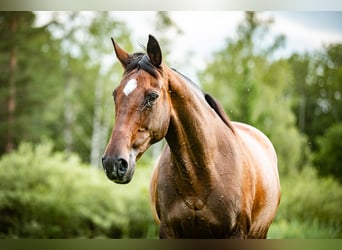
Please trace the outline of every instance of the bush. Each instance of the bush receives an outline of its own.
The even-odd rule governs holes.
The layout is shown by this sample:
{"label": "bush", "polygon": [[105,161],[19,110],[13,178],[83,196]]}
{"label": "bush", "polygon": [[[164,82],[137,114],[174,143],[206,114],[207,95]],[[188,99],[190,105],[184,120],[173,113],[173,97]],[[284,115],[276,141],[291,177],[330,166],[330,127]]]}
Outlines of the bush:
{"label": "bush", "polygon": [[314,156],[314,162],[320,174],[324,176],[331,176],[337,179],[342,184],[342,173],[341,169],[342,165],[342,122],[333,125],[327,129],[323,136],[318,138],[317,141],[319,148],[318,152]]}
{"label": "bush", "polygon": [[270,229],[269,237],[273,238],[342,238],[342,187],[335,181],[331,178],[318,178],[316,173],[313,168],[306,167],[299,174],[287,176],[281,180],[282,192],[282,196],[279,209],[275,220]]}
{"label": "bush", "polygon": [[128,237],[156,237],[156,227],[150,212],[148,192],[148,178],[151,169],[139,166],[131,183],[127,185],[119,185],[111,183],[102,172],[82,164],[76,156],[67,157],[62,153],[53,153],[51,144],[46,143],[35,147],[30,144],[22,144],[18,151],[4,156],[0,161],[0,237],[48,238],[103,237],[117,238]]}

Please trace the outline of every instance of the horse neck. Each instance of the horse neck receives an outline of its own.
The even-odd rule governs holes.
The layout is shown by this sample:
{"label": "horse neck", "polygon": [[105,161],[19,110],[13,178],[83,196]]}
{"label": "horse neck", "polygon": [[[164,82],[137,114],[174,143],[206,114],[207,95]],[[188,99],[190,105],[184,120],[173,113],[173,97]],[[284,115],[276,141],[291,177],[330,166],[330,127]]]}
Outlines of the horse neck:
{"label": "horse neck", "polygon": [[[201,192],[208,189],[213,181],[215,166],[213,166],[213,151],[216,144],[218,126],[216,126],[217,116],[207,103],[202,92],[190,83],[183,77],[177,73],[169,69],[169,90],[171,102],[171,118],[168,132],[166,138],[172,153],[173,163],[177,169],[174,174],[179,175],[177,179],[183,185],[191,186],[196,188],[195,192]],[[224,124],[220,121],[220,125]]]}

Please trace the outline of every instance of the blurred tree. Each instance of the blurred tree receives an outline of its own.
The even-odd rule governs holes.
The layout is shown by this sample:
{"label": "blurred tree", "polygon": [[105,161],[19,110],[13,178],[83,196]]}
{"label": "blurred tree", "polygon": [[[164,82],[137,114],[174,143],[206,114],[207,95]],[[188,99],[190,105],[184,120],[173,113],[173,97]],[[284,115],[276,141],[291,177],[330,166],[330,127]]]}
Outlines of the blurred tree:
{"label": "blurred tree", "polygon": [[342,184],[342,173],[341,169],[342,165],[342,122],[339,122],[332,125],[326,130],[323,136],[319,136],[316,140],[319,148],[317,152],[314,155],[314,162],[318,170],[318,173],[325,176],[331,176],[337,179]]}
{"label": "blurred tree", "polygon": [[1,119],[0,128],[0,137],[2,142],[0,146],[0,154],[11,151],[18,145],[19,141],[26,140],[37,142],[47,132],[43,115],[45,111],[46,100],[50,100],[56,90],[56,82],[60,82],[58,62],[60,58],[58,52],[58,43],[53,39],[46,26],[40,27],[34,27],[35,15],[31,12],[1,12],[0,17],[0,84],[0,115]]}
{"label": "blurred tree", "polygon": [[303,55],[293,54],[289,60],[290,66],[293,74],[294,80],[294,86],[292,95],[294,96],[294,111],[297,117],[297,121],[298,127],[301,132],[305,132],[306,121],[305,117],[306,117],[308,101],[310,101],[306,98],[310,96],[310,90],[307,86],[306,81],[307,77],[309,74],[308,70],[308,66],[310,62],[310,54],[305,54]]}
{"label": "blurred tree", "polygon": [[65,149],[66,152],[75,152],[79,154],[84,161],[89,162],[94,166],[99,166],[101,156],[107,143],[108,134],[112,125],[114,116],[112,107],[113,103],[110,97],[113,90],[120,79],[122,69],[114,58],[114,54],[112,44],[110,38],[113,37],[127,48],[132,47],[130,42],[128,30],[124,23],[119,22],[108,12],[95,12],[91,13],[71,12],[66,13],[59,13],[55,16],[56,24],[51,28],[51,32],[55,34],[60,41],[62,48],[61,52],[63,59],[61,63],[61,67],[64,77],[64,90],[61,94],[60,100],[63,100],[63,112],[59,111],[59,119],[63,121],[64,140],[57,145],[59,149]]}
{"label": "blurred tree", "polygon": [[295,98],[294,109],[300,130],[307,135],[311,149],[315,152],[314,163],[320,174],[328,175],[329,173],[341,181],[342,177],[342,172],[340,169],[340,143],[338,141],[341,136],[338,124],[342,122],[342,44],[333,44],[311,54],[299,55],[295,54],[289,60],[293,72],[295,84],[293,89]]}
{"label": "blurred tree", "polygon": [[273,20],[264,20],[256,15],[254,12],[246,12],[245,19],[238,27],[238,36],[236,40],[228,39],[226,47],[220,51],[216,52],[206,68],[199,76],[203,85],[204,89],[211,93],[220,100],[226,110],[227,114],[234,120],[248,123],[255,126],[269,136],[275,147],[279,158],[279,167],[282,174],[286,174],[295,170],[302,164],[304,139],[298,131],[295,125],[295,117],[291,109],[292,99],[289,94],[293,83],[292,75],[290,69],[286,60],[276,60],[273,58],[276,51],[284,42],[284,36],[269,37],[268,31]]}
{"label": "blurred tree", "polygon": [[294,106],[300,130],[307,135],[314,151],[316,151],[318,146],[315,139],[318,136],[322,136],[327,128],[333,124],[342,120],[342,106],[341,102],[342,96],[342,44],[332,44],[324,49],[316,52],[311,55],[301,55],[295,54],[289,59],[294,76],[295,82],[294,88],[296,99],[297,100]]}
{"label": "blurred tree", "polygon": [[18,19],[17,15],[13,14],[14,15],[10,15],[7,21],[9,26],[8,33],[8,39],[14,43],[10,45],[9,51],[10,51],[9,59],[8,72],[9,72],[8,77],[8,87],[9,91],[8,95],[7,108],[8,115],[7,119],[8,123],[7,136],[5,146],[5,151],[8,152],[12,151],[14,146],[13,136],[14,130],[13,132],[13,127],[15,118],[16,100],[17,99],[16,94],[16,81],[15,77],[17,66],[17,45],[15,41],[17,33]]}
{"label": "blurred tree", "polygon": [[119,22],[107,12],[59,12],[53,13],[48,23],[40,28],[35,26],[35,13],[29,12],[2,12],[0,16],[0,83],[0,105],[0,137],[3,142],[0,146],[0,152],[4,153],[9,151],[21,141],[37,142],[44,138],[50,138],[54,140],[55,149],[78,153],[84,161],[99,165],[101,155],[107,142],[108,135],[112,126],[114,113],[110,96],[122,73],[122,69],[115,59],[110,37],[114,36],[126,48],[130,48],[129,34],[124,23]]}
{"label": "blurred tree", "polygon": [[[89,55],[84,55],[81,48],[85,42],[79,40],[84,39],[85,29],[89,25],[89,21],[78,12],[61,12],[54,14],[52,18],[55,20],[54,25],[50,26],[50,31],[60,43],[60,48],[61,60],[59,66],[63,80],[59,84],[61,89],[56,95],[56,103],[60,104],[49,108],[54,111],[54,115],[50,117],[51,127],[55,127],[51,131],[51,137],[54,137],[55,145],[57,149],[63,149],[68,154],[74,151],[78,153],[82,152],[83,144],[87,137],[80,144],[77,138],[82,137],[86,134],[85,129],[85,121],[82,127],[76,124],[76,117],[81,111],[83,105],[80,101],[80,91],[83,87],[87,88],[89,83],[94,80],[93,76],[89,74],[89,70],[85,67]],[[57,120],[60,121],[57,126],[54,126]],[[75,136],[75,129],[79,135]]]}

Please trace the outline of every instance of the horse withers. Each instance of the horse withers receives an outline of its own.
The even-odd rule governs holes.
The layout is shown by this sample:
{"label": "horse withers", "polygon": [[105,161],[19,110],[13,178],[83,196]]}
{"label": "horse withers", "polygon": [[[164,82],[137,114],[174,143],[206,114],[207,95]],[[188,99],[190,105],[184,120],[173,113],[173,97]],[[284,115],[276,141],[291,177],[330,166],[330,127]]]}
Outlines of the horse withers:
{"label": "horse withers", "polygon": [[268,230],[276,213],[280,199],[280,185],[278,173],[276,152],[269,139],[261,132],[250,125],[230,121],[220,104],[211,96],[202,92],[199,87],[182,74],[166,65],[162,59],[162,54],[158,41],[150,34],[145,53],[129,54],[112,39],[116,56],[122,65],[124,72],[121,82],[113,93],[115,105],[115,124],[108,144],[102,159],[103,167],[108,178],[117,183],[128,183],[132,178],[135,168],[135,163],[152,144],[165,138],[167,142],[153,170],[150,186],[152,209],[160,228],[160,238],[266,238]]}

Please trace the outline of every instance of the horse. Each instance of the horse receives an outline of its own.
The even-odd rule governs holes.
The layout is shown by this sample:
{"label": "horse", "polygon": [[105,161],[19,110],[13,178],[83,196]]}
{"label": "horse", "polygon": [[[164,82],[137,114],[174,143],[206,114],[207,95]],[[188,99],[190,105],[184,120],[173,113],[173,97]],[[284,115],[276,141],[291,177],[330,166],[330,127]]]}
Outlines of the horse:
{"label": "horse", "polygon": [[274,218],[280,202],[280,184],[277,166],[277,156],[271,141],[259,130],[249,125],[231,121],[218,101],[208,94],[204,93],[196,84],[176,70],[167,66],[162,59],[162,53],[159,42],[150,34],[144,53],[129,53],[123,49],[111,38],[116,56],[125,71],[119,85],[113,92],[115,107],[115,124],[102,159],[103,167],[107,177],[113,182],[121,184],[129,183],[134,173],[136,162],[151,145],[165,138],[167,142],[152,171],[150,186],[150,196],[152,212],[159,227],[159,238],[266,238],[268,230]]}

